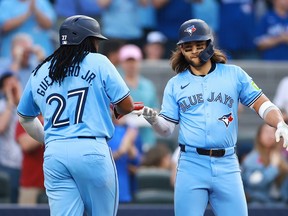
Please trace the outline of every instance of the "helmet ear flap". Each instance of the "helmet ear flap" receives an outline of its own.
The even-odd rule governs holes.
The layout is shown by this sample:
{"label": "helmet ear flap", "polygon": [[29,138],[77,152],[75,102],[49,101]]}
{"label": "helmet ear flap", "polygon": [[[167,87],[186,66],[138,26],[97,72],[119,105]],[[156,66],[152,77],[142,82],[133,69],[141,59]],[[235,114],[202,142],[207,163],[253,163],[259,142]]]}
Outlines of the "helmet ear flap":
{"label": "helmet ear flap", "polygon": [[209,59],[213,56],[214,52],[213,44],[211,40],[209,40],[208,43],[207,47],[199,54],[199,59],[200,57],[201,61],[206,63]]}

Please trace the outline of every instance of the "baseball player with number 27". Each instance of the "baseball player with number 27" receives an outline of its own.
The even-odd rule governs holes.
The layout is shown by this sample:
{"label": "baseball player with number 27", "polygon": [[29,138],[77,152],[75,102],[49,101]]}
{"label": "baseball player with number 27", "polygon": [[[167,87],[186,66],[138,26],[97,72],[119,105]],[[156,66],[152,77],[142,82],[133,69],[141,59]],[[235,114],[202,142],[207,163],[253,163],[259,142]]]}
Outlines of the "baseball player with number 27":
{"label": "baseball player with number 27", "polygon": [[[142,109],[143,105],[133,102],[129,89],[111,62],[104,56],[98,53],[99,41],[108,39],[101,34],[99,23],[90,17],[79,15],[66,18],[60,28],[60,47],[51,55],[44,60],[33,72],[25,88],[18,107],[19,120],[29,135],[41,143],[45,143],[44,164],[44,182],[49,202],[51,216],[82,216],[84,212],[89,216],[116,216],[119,198],[117,173],[110,149],[107,143],[107,139],[111,138],[114,132],[114,128],[111,117],[110,104],[112,104],[116,118],[129,113],[134,109]],[[44,118],[44,130],[37,117],[41,112]]]}
{"label": "baseball player with number 27", "polygon": [[160,135],[167,136],[173,132],[175,125],[179,124],[179,135],[178,139],[181,150],[178,163],[175,186],[175,216],[197,216],[204,215],[206,207],[209,202],[215,215],[222,216],[246,216],[248,213],[238,161],[235,151],[238,127],[237,111],[239,102],[255,110],[264,121],[277,129],[275,135],[278,143],[282,137],[283,145],[287,150],[288,144],[288,126],[284,123],[281,112],[263,93],[244,70],[237,66],[226,64],[226,56],[213,46],[213,38],[210,27],[203,21],[198,19],[192,19],[183,23],[179,29],[179,40],[177,48],[170,58],[172,69],[178,74],[170,79],[165,87],[160,114],[148,107],[144,107],[143,112],[144,117]]}

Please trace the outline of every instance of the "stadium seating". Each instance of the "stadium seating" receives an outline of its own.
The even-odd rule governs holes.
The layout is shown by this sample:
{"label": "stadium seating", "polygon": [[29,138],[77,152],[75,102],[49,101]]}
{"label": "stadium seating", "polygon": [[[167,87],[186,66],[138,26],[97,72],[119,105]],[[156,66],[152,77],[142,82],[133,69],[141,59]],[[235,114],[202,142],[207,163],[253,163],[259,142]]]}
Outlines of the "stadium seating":
{"label": "stadium seating", "polygon": [[10,201],[10,189],[9,191],[10,185],[10,180],[9,176],[5,173],[4,172],[0,172],[0,203],[9,203]]}
{"label": "stadium seating", "polygon": [[173,203],[174,199],[174,195],[173,188],[170,183],[170,171],[162,169],[156,168],[141,168],[136,172],[137,189],[136,193],[134,195],[134,202],[137,203]]}

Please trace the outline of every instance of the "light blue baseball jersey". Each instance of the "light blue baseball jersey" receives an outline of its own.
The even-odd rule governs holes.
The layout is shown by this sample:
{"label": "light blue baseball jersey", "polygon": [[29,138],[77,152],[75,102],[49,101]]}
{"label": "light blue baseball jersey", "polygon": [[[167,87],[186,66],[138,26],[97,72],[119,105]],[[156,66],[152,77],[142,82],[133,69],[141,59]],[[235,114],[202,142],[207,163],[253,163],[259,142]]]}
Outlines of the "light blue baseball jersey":
{"label": "light blue baseball jersey", "polygon": [[69,68],[63,83],[59,86],[55,81],[51,86],[51,80],[48,75],[48,68],[51,63],[45,63],[38,71],[36,75],[32,74],[26,86],[18,107],[18,114],[25,117],[33,117],[38,116],[41,112],[44,117],[45,143],[53,140],[77,137],[78,136],[90,136],[111,138],[114,132],[114,127],[112,122],[110,109],[109,107],[110,103],[116,104],[131,94],[129,89],[116,69],[110,61],[103,55],[96,53],[89,53],[79,66],[74,66]]}
{"label": "light blue baseball jersey", "polygon": [[178,139],[179,143],[195,147],[204,148],[225,148],[235,146],[238,132],[238,119],[237,114],[239,100],[243,105],[250,106],[263,94],[261,89],[254,83],[252,79],[244,70],[237,66],[217,63],[212,65],[216,68],[204,77],[192,75],[189,70],[183,72],[178,74],[169,80],[165,88],[164,93],[160,116],[164,117],[165,119],[180,125],[179,130],[179,135]]}

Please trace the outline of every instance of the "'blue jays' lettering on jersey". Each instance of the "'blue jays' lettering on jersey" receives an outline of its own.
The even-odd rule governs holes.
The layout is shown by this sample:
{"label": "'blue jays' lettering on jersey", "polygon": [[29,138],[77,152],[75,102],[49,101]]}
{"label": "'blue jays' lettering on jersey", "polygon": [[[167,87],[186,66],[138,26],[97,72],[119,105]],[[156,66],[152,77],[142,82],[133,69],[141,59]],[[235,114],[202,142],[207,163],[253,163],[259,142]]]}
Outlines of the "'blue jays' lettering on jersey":
{"label": "'blue jays' lettering on jersey", "polygon": [[238,117],[237,115],[239,100],[243,105],[250,106],[263,94],[261,89],[259,89],[250,76],[238,66],[222,64],[216,64],[216,69],[204,77],[192,75],[189,70],[180,73],[170,79],[165,88],[160,116],[172,122],[177,123],[181,122],[179,132],[179,143],[190,145],[194,147],[207,148],[223,148],[235,146],[237,138],[238,126]]}
{"label": "'blue jays' lettering on jersey", "polygon": [[[111,138],[114,131],[109,105],[111,103],[115,104],[130,95],[130,91],[118,72],[111,62],[103,55],[95,53],[88,54],[80,65],[71,67],[67,71],[66,76],[61,86],[56,82],[51,85],[51,80],[48,75],[48,68],[51,63],[46,63],[40,68],[35,77],[32,73],[23,93],[22,98],[18,106],[18,113],[25,117],[34,117],[41,113],[44,116],[45,144],[52,140],[69,138],[80,136],[91,136]],[[100,106],[105,103],[104,107]]]}

